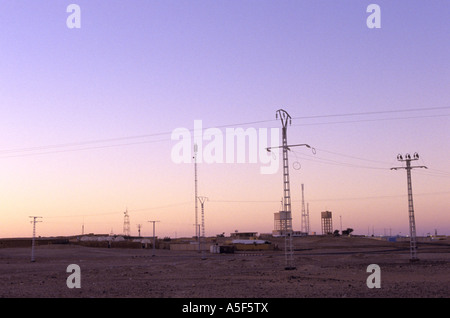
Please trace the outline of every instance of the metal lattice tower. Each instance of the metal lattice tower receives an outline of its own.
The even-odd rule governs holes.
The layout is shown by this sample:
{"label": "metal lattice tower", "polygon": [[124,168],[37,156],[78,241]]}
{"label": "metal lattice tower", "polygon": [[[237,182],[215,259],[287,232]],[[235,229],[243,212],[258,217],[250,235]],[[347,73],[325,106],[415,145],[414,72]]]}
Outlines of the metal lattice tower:
{"label": "metal lattice tower", "polygon": [[[311,148],[309,145],[305,144],[287,145],[287,128],[288,120],[291,125],[291,117],[283,108],[276,111],[276,119],[279,115],[282,125],[282,146],[278,147],[267,147],[267,152],[274,148],[282,148],[283,152],[283,189],[284,193],[283,202],[283,207],[284,211],[280,211],[286,216],[281,219],[281,232],[285,239],[285,251],[286,265],[285,269],[295,269],[293,262],[293,236],[292,223],[291,202],[290,189],[289,174],[288,153],[289,147],[304,146]],[[314,149],[312,153],[315,153]]]}
{"label": "metal lattice tower", "polygon": [[206,259],[205,250],[205,238],[206,240],[205,231],[204,212],[204,203],[209,199],[206,197],[202,197],[198,197],[199,202],[200,200],[202,214],[201,217],[202,221],[201,226],[201,230],[200,249],[202,254],[201,259],[202,257],[202,260]]}
{"label": "metal lattice tower", "polygon": [[285,249],[286,265],[286,269],[296,269],[293,265],[293,248],[292,225],[291,204],[290,189],[289,174],[288,155],[287,132],[287,127],[288,119],[291,124],[291,118],[289,114],[281,109],[277,111],[277,118],[279,114],[282,125],[282,137],[283,159],[283,176],[284,206],[284,211],[286,216],[282,224],[282,231],[285,237]]}
{"label": "metal lattice tower", "polygon": [[309,203],[307,203],[306,218],[306,222],[307,228],[306,228],[308,235],[310,232],[310,227],[309,212]]}
{"label": "metal lattice tower", "polygon": [[410,261],[418,261],[417,254],[417,249],[416,230],[414,213],[413,198],[412,189],[411,170],[415,168],[423,168],[427,169],[427,166],[411,166],[411,161],[419,160],[419,155],[415,152],[412,159],[410,154],[406,154],[404,160],[402,155],[400,153],[397,157],[397,160],[401,162],[406,162],[406,167],[394,167],[390,170],[406,169],[407,173],[407,178],[408,200],[409,223],[410,229]]}
{"label": "metal lattice tower", "polygon": [[28,216],[33,219],[31,222],[32,224],[33,222],[33,232],[32,243],[31,258],[31,262],[35,262],[35,252],[34,254],[35,246],[36,228],[36,223],[41,222],[43,221],[37,221],[38,218],[43,218],[39,216]]}
{"label": "metal lattice tower", "polygon": [[307,210],[305,210],[304,190],[304,184],[301,184],[302,194],[302,198],[301,217],[301,232],[308,234],[309,232],[309,208],[307,212]]}
{"label": "metal lattice tower", "polygon": [[194,163],[194,171],[195,195],[195,199],[194,197],[195,203],[195,237],[197,238],[198,244],[198,249],[200,252],[200,235],[198,227],[198,189],[197,168],[197,156],[198,148],[197,144],[194,144],[194,157],[193,155]]}
{"label": "metal lattice tower", "polygon": [[130,236],[130,221],[127,209],[124,213],[124,223],[123,228],[124,236]]}

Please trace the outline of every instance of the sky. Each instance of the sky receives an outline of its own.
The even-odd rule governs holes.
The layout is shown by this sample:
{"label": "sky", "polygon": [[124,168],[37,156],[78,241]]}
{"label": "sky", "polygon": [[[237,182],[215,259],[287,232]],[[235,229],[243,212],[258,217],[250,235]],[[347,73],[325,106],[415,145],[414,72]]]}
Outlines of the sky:
{"label": "sky", "polygon": [[[281,108],[291,115],[292,123],[287,129],[287,144],[307,144],[314,148],[290,147],[289,166],[294,231],[301,228],[301,183],[309,210],[311,231],[321,235],[320,211],[333,211],[333,229],[353,228],[356,235],[409,235],[406,171],[389,169],[406,165],[396,160],[398,154],[419,153],[420,157],[413,165],[429,167],[412,169],[412,181],[417,235],[450,234],[449,198],[450,194],[450,102],[450,4],[448,0],[419,1],[345,0],[236,0],[218,1],[206,0],[62,1],[0,0],[0,205],[0,237],[28,237],[33,234],[29,216],[42,216],[36,230],[39,236],[74,235],[84,233],[123,233],[124,211],[129,211],[131,235],[137,235],[137,225],[142,224],[141,235],[151,236],[153,228],[149,221],[157,220],[156,235],[163,237],[188,237],[195,234],[194,163],[174,160],[174,149],[182,144],[193,149],[194,123],[201,123],[199,151],[203,158],[225,158],[232,155],[226,147],[227,130],[240,129],[258,132],[258,158],[251,163],[249,146],[244,162],[201,162],[197,163],[198,195],[208,198],[204,206],[205,235],[246,231],[269,233],[274,229],[273,213],[280,210],[283,193],[283,170],[280,149],[267,153],[260,132],[280,132],[281,124],[275,113]],[[380,28],[369,28],[367,7],[372,3],[378,4]],[[277,160],[277,172],[268,174],[261,172],[263,158]],[[73,3],[79,6],[79,28],[68,28],[75,12],[66,9]],[[193,136],[188,139],[173,139],[174,131],[184,131]],[[200,205],[197,220],[201,223]]]}

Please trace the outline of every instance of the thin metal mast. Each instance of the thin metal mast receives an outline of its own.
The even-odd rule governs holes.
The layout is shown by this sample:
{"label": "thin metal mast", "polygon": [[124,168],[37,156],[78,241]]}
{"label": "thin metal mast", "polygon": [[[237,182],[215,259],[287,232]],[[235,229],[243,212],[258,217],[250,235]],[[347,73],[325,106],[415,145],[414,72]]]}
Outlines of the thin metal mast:
{"label": "thin metal mast", "polygon": [[195,178],[194,176],[195,189],[195,237],[196,237],[198,244],[198,250],[200,253],[200,240],[198,226],[198,188],[197,169],[197,156],[198,148],[197,144],[194,144],[194,157],[193,155],[194,163]]}
{"label": "thin metal mast", "polygon": [[397,157],[397,161],[406,162],[406,167],[394,167],[390,170],[406,169],[407,173],[408,202],[409,221],[410,231],[410,261],[418,261],[417,254],[417,249],[416,230],[414,213],[413,198],[412,189],[411,170],[415,168],[423,168],[427,169],[427,166],[411,166],[411,161],[418,160],[420,156],[415,152],[412,159],[410,154],[406,154],[404,160],[402,155],[400,153]]}
{"label": "thin metal mast", "polygon": [[32,243],[31,258],[31,262],[35,262],[35,251],[34,253],[35,248],[35,244],[36,228],[36,223],[41,222],[43,221],[37,221],[38,218],[43,218],[39,216],[28,216],[33,219],[31,222],[32,224],[33,222],[33,232]]}
{"label": "thin metal mast", "polygon": [[308,234],[307,225],[307,220],[305,207],[304,194],[304,185],[302,182],[301,186],[302,194],[302,199],[301,216],[301,232]]}
{"label": "thin metal mast", "polygon": [[310,231],[310,227],[309,214],[309,203],[307,203],[306,218],[306,231],[309,236]]}

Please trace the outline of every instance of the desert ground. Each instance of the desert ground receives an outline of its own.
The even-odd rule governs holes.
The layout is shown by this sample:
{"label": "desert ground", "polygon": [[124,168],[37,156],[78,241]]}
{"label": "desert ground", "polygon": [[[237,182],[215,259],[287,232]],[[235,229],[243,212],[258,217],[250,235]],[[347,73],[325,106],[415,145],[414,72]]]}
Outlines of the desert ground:
{"label": "desert ground", "polygon": [[[264,251],[238,252],[231,254],[205,254],[206,259],[202,259],[201,253],[194,251],[174,251],[156,248],[154,257],[152,249],[89,247],[71,244],[37,245],[35,251],[36,262],[30,262],[31,247],[12,247],[0,248],[0,297],[13,298],[129,298],[304,298],[339,298],[343,297],[356,298],[386,297],[391,298],[419,297],[432,298],[450,298],[450,239],[419,243],[418,262],[410,262],[409,242],[390,242],[358,237],[331,237],[311,236],[294,238],[294,270],[285,270],[285,258],[282,239],[273,240],[282,247],[278,250]],[[81,288],[68,288],[66,281],[71,273],[65,272],[70,264],[79,264]],[[371,263],[380,266],[380,288],[368,288],[366,280],[372,274],[366,270]]]}

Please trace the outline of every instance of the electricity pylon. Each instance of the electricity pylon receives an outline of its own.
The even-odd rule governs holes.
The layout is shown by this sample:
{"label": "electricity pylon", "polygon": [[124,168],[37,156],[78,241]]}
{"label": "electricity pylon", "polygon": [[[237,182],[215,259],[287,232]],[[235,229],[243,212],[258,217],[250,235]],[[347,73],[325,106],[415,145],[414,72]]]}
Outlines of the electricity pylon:
{"label": "electricity pylon", "polygon": [[307,210],[305,210],[304,190],[304,184],[301,184],[302,196],[301,218],[301,232],[306,233],[307,236],[309,232],[309,208],[307,212]]}
{"label": "electricity pylon", "polygon": [[198,246],[198,251],[200,251],[200,238],[198,226],[198,189],[197,168],[197,156],[198,148],[197,144],[194,144],[194,157],[193,155],[194,163],[194,172],[195,196],[195,236],[197,240]]}
{"label": "electricity pylon", "polygon": [[308,236],[310,232],[310,228],[309,213],[309,203],[307,203],[306,218],[307,230]]}
{"label": "electricity pylon", "polygon": [[206,259],[205,250],[205,232],[204,213],[204,203],[209,199],[206,197],[201,196],[197,198],[200,202],[201,206],[202,216],[201,215],[202,222],[201,227],[202,227],[201,231],[202,231],[200,243],[200,247],[202,255],[202,257],[201,255],[202,260]]}
{"label": "electricity pylon", "polygon": [[28,217],[33,218],[33,221],[30,222],[33,223],[33,230],[32,245],[31,258],[31,262],[35,262],[35,257],[34,253],[35,245],[36,227],[36,223],[41,222],[43,221],[37,221],[38,218],[43,218],[39,216],[30,216]]}
{"label": "electricity pylon", "polygon": [[411,166],[411,161],[419,160],[419,155],[415,152],[412,159],[410,154],[406,154],[404,160],[402,155],[400,153],[397,157],[397,160],[401,162],[406,162],[406,167],[394,167],[390,170],[406,169],[407,173],[408,202],[409,214],[410,238],[410,261],[418,261],[417,254],[416,234],[416,230],[414,212],[413,200],[412,187],[411,174],[411,170],[415,168],[423,168],[427,169],[427,166]]}
{"label": "electricity pylon", "polygon": [[283,184],[284,198],[283,202],[284,216],[281,221],[281,231],[285,238],[285,252],[286,264],[285,269],[289,270],[297,268],[293,264],[293,238],[291,204],[289,174],[288,153],[289,147],[304,146],[311,148],[309,145],[305,144],[287,145],[287,123],[291,124],[291,117],[283,108],[276,111],[276,119],[279,115],[282,125],[282,146],[276,147],[270,147],[266,148],[269,152],[275,148],[283,148]]}
{"label": "electricity pylon", "polygon": [[124,223],[123,228],[124,236],[130,236],[130,221],[127,209],[126,210],[124,213]]}

